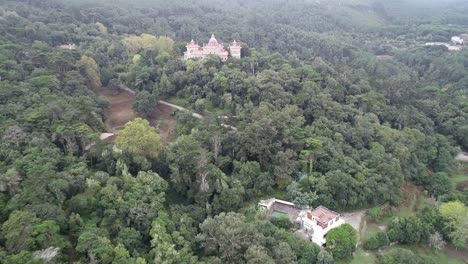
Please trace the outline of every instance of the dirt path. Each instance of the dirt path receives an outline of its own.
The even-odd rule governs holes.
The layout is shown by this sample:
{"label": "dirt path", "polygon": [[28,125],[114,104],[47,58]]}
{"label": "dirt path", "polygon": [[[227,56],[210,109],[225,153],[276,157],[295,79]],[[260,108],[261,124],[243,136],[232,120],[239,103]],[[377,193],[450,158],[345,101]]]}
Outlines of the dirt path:
{"label": "dirt path", "polygon": [[[177,110],[191,112],[192,115],[194,118],[201,119],[199,120],[204,119],[204,116],[194,112],[192,112],[189,109],[161,100],[157,103],[165,105]],[[223,127],[228,128],[235,131],[239,131],[238,130],[236,127],[222,123],[220,125]],[[218,118],[227,119],[230,117],[224,116],[218,116]]]}
{"label": "dirt path", "polygon": [[361,211],[352,212],[348,213],[344,213],[343,212],[342,217],[345,221],[347,223],[354,227],[357,231],[360,231],[362,222],[364,218],[365,214],[365,210],[361,210]]}
{"label": "dirt path", "polygon": [[160,104],[162,104],[178,110],[183,111],[191,112],[192,116],[195,118],[199,119],[203,119],[204,117],[198,113],[192,112],[188,109],[174,104],[171,104],[171,103],[161,100],[157,102]]}

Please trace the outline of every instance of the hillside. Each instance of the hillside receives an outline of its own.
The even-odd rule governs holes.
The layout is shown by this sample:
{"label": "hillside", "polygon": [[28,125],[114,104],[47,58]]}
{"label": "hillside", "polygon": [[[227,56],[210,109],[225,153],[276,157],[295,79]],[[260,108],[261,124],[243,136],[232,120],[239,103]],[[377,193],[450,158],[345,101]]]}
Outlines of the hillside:
{"label": "hillside", "polygon": [[[466,223],[468,199],[466,164],[454,157],[468,149],[468,46],[450,42],[453,36],[468,40],[467,1],[377,0],[258,0],[192,0],[156,1],[138,0],[42,0],[4,0],[0,4],[0,261],[7,264],[32,263],[211,263],[289,263],[463,263],[467,258],[468,229]],[[240,59],[233,54],[241,48]]]}

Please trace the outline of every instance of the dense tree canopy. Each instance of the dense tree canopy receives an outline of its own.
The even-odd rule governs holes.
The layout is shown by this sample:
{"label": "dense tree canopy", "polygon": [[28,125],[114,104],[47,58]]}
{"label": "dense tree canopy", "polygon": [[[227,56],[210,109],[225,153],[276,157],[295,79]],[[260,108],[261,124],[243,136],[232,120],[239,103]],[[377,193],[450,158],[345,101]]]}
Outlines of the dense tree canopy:
{"label": "dense tree canopy", "polygon": [[[289,229],[295,226],[283,220],[265,221],[254,207],[258,200],[273,196],[288,199],[303,209],[323,205],[338,211],[359,209],[382,204],[397,206],[402,202],[402,186],[410,182],[427,191],[427,196],[438,200],[440,205],[422,210],[421,214],[393,219],[387,230],[366,241],[367,248],[376,249],[393,242],[411,244],[446,241],[465,248],[467,241],[466,214],[467,192],[455,190],[451,178],[456,167],[453,156],[468,146],[468,50],[452,51],[444,46],[425,46],[426,42],[450,42],[450,36],[468,34],[467,2],[462,0],[340,1],[231,0],[227,1],[69,0],[4,0],[0,6],[0,262],[5,263],[137,263],[331,263],[352,258],[358,236],[352,227],[345,225],[328,233],[326,251],[309,241],[297,239]],[[192,39],[202,45],[212,33],[224,44],[235,39],[242,47],[242,58],[224,61],[214,56],[199,60],[182,60],[186,43]],[[378,257],[378,263],[428,263],[424,257],[405,250],[397,250]],[[120,110],[133,108],[138,116],[123,127],[110,127],[112,114],[127,115]],[[165,100],[184,107],[187,111],[163,111],[157,100]],[[136,94],[129,108],[123,108],[123,95],[130,90]],[[116,132],[116,138],[99,141],[102,132]]]}

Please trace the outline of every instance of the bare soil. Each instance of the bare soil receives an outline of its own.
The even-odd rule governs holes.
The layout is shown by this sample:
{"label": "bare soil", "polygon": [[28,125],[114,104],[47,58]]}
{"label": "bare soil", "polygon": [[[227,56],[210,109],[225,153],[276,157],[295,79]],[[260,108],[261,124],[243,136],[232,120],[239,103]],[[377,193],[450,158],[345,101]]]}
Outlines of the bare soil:
{"label": "bare soil", "polygon": [[[403,202],[402,206],[407,207],[412,211],[417,211],[420,203],[421,193],[422,192],[421,188],[412,183],[408,181],[405,181],[402,185],[400,189],[403,197],[404,202]],[[416,200],[413,204],[413,200],[416,195]]]}
{"label": "bare soil", "polygon": [[361,211],[352,212],[348,213],[343,213],[341,216],[345,221],[347,223],[354,227],[357,231],[360,231],[361,229],[362,222],[364,218],[365,214],[365,210],[361,210]]}
{"label": "bare soil", "polygon": [[[123,89],[119,90],[115,90],[104,87],[102,87],[96,91],[108,100],[109,104],[106,113],[106,118],[105,123],[107,132],[117,134],[120,129],[128,122],[134,119],[137,116],[133,110],[134,94],[127,90]],[[148,118],[149,121],[152,126],[156,127],[161,136],[161,139],[165,142],[171,142],[176,136],[176,121],[173,115],[173,109],[168,105],[157,103],[153,111]],[[105,142],[111,143],[115,140],[115,135],[102,140]]]}
{"label": "bare soil", "polygon": [[454,247],[454,246],[450,244],[446,244],[443,250],[448,254],[452,256],[454,256],[460,259],[461,260],[463,260],[463,262],[468,263],[468,251],[465,249],[458,249]]}
{"label": "bare soil", "polygon": [[121,128],[128,122],[134,119],[136,116],[133,110],[134,95],[128,91],[122,90],[117,90],[111,89],[104,87],[100,87],[97,91],[100,95],[105,96],[109,103],[106,113],[106,119],[105,123],[107,132],[115,133]]}
{"label": "bare soil", "polygon": [[159,103],[156,106],[154,111],[149,115],[148,119],[151,125],[157,128],[162,140],[167,143],[172,141],[176,136],[176,121],[173,115],[173,110],[170,106]]}

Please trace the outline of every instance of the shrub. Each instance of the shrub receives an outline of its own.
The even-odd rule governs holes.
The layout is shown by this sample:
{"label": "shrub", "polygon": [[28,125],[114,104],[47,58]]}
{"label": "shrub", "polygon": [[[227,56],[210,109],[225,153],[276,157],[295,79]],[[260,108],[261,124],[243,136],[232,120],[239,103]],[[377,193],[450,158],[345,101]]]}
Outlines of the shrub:
{"label": "shrub", "polygon": [[429,257],[416,254],[410,250],[401,248],[396,249],[384,254],[378,254],[376,264],[435,264],[436,262]]}
{"label": "shrub", "polygon": [[379,207],[373,207],[375,208],[371,208],[367,210],[366,211],[366,215],[369,221],[374,222],[378,220],[381,212],[381,208]]}
{"label": "shrub", "polygon": [[289,229],[291,227],[291,223],[288,217],[273,217],[271,220],[272,224],[273,224],[279,228],[285,229]]}
{"label": "shrub", "polygon": [[331,252],[335,260],[342,260],[351,259],[352,255],[356,248],[357,240],[358,235],[356,230],[352,226],[348,224],[344,224],[339,227],[331,229],[327,234],[326,238],[327,240],[326,247],[327,251]]}
{"label": "shrub", "polygon": [[375,250],[385,246],[389,245],[390,242],[388,237],[386,233],[382,232],[378,232],[378,233],[366,240],[363,245],[366,250]]}
{"label": "shrub", "polygon": [[412,217],[407,217],[395,218],[389,223],[387,235],[391,242],[398,242],[408,244],[415,244],[427,239],[429,234],[429,226],[421,221],[419,218],[411,216]]}

